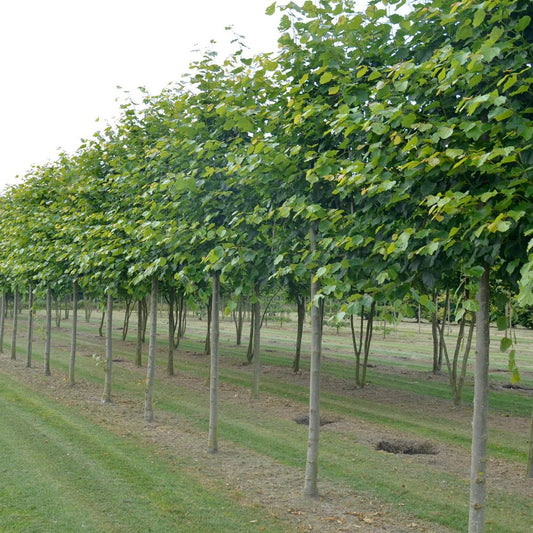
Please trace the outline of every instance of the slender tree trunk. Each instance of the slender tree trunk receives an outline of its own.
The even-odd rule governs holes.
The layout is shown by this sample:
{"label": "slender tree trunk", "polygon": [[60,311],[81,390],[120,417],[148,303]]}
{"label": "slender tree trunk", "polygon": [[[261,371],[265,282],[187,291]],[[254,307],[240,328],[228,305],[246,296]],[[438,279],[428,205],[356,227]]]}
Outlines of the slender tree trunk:
{"label": "slender tree trunk", "polygon": [[253,339],[254,369],[253,377],[252,396],[253,399],[259,399],[259,388],[261,368],[260,353],[260,323],[261,317],[259,295],[256,291],[255,296],[255,301],[252,306],[252,310],[254,317],[254,323],[255,325]]}
{"label": "slender tree trunk", "polygon": [[366,377],[368,365],[368,360],[370,352],[370,349],[373,332],[373,324],[375,315],[376,305],[376,301],[374,300],[371,305],[366,327],[365,339],[363,351],[363,360],[361,376],[361,381],[360,386],[364,387],[366,383]]}
{"label": "slender tree trunk", "polygon": [[469,533],[482,533],[484,528],[484,521],[487,489],[486,480],[488,425],[488,387],[489,351],[490,334],[489,329],[489,271],[487,266],[480,280],[477,297],[479,308],[476,318],[477,327],[476,346],[475,380],[474,385],[474,407],[472,427],[472,443],[471,466],[470,493]]}
{"label": "slender tree trunk", "polygon": [[72,313],[73,318],[72,321],[71,344],[70,358],[69,363],[69,385],[74,387],[75,383],[75,366],[76,350],[77,332],[78,310],[78,285],[77,281],[73,281]]}
{"label": "slender tree trunk", "polygon": [[6,305],[6,292],[2,291],[0,303],[0,353],[3,353],[4,335],[5,327]]}
{"label": "slender tree trunk", "polygon": [[359,336],[357,333],[355,326],[354,316],[353,313],[350,317],[350,324],[352,343],[353,348],[356,362],[355,367],[355,381],[356,387],[360,387],[361,379],[360,375],[361,373],[361,355],[363,343],[364,317],[364,306],[362,306],[360,315]]}
{"label": "slender tree trunk", "polygon": [[132,297],[126,297],[125,302],[125,311],[123,324],[122,335],[122,341],[126,340],[129,328],[129,323],[132,311],[132,301],[133,301]]}
{"label": "slender tree trunk", "polygon": [[174,331],[175,335],[174,347],[178,349],[180,341],[184,336],[185,332],[186,314],[186,305],[184,292],[180,292],[175,300],[175,306],[176,310],[175,315]]}
{"label": "slender tree trunk", "polygon": [[219,336],[219,311],[220,289],[220,278],[218,272],[214,272],[212,276],[212,293],[211,316],[210,369],[210,413],[208,443],[208,452],[214,455],[218,450],[218,382]]}
{"label": "slender tree trunk", "polygon": [[252,307],[250,318],[250,325],[248,345],[247,352],[247,362],[250,363],[252,362],[254,355],[254,332],[256,327],[255,316],[254,312]]}
{"label": "slender tree trunk", "polygon": [[137,367],[142,367],[142,344],[143,344],[142,340],[143,324],[142,300],[138,300],[137,325],[136,353],[135,361]]}
{"label": "slender tree trunk", "polygon": [[297,326],[296,347],[294,360],[293,361],[292,368],[295,373],[299,371],[300,369],[301,350],[305,317],[305,297],[301,296],[296,296],[297,308],[297,317],[298,321]]}
{"label": "slender tree trunk", "polygon": [[44,374],[47,376],[51,376],[50,363],[51,341],[52,323],[52,292],[50,288],[47,288],[46,295],[46,331],[45,338],[44,361]]}
{"label": "slender tree trunk", "polygon": [[[320,423],[320,372],[321,360],[322,326],[323,300],[317,300],[320,289],[320,282],[313,277],[311,284],[311,349],[310,372],[309,413],[309,428],[307,456],[304,489],[304,493],[306,497],[314,498],[318,496],[318,489],[317,484]],[[316,252],[317,222],[311,224],[310,236],[311,252]]]}
{"label": "slender tree trunk", "polygon": [[83,297],[83,305],[84,309],[85,319],[86,322],[90,322],[91,317],[93,308],[92,300],[84,294]]}
{"label": "slender tree trunk", "polygon": [[244,305],[243,298],[244,297],[240,296],[238,302],[237,310],[232,312],[232,316],[235,324],[236,332],[236,345],[240,346],[242,342],[242,335],[244,320],[244,311],[243,307]]}
{"label": "slender tree trunk", "polygon": [[212,297],[207,304],[207,326],[206,337],[204,347],[204,355],[210,355],[211,341],[211,336],[212,314]]}
{"label": "slender tree trunk", "polygon": [[107,308],[106,313],[107,317],[106,326],[106,355],[105,378],[103,394],[102,399],[102,403],[111,403],[111,389],[112,367],[112,323],[113,301],[113,297],[110,291],[107,296]]}
{"label": "slender tree trunk", "polygon": [[145,343],[146,339],[146,332],[148,320],[148,304],[147,297],[146,297],[142,299],[141,305],[143,317],[143,321],[142,323],[143,327],[142,332],[142,342]]}
{"label": "slender tree trunk", "polygon": [[99,336],[102,337],[103,337],[103,329],[105,320],[106,312],[105,307],[102,311],[101,319],[99,327]]}
{"label": "slender tree trunk", "polygon": [[529,442],[529,449],[526,474],[527,473],[527,478],[533,478],[533,412],[532,410],[531,424]]}
{"label": "slender tree trunk", "polygon": [[174,337],[176,328],[176,316],[175,312],[176,292],[175,287],[170,287],[168,293],[168,345],[167,373],[170,377],[174,375],[174,359],[175,341]]}
{"label": "slender tree trunk", "polygon": [[30,284],[28,291],[28,326],[27,349],[27,356],[26,367],[31,369],[32,359],[32,352],[33,330],[33,305],[34,301],[33,290],[32,286]]}
{"label": "slender tree trunk", "polygon": [[153,403],[152,399],[153,393],[153,385],[155,373],[157,332],[157,304],[158,282],[155,276],[152,280],[150,304],[150,318],[151,322],[148,357],[146,384],[145,403],[144,413],[146,422],[153,422]]}
{"label": "slender tree trunk", "polygon": [[10,360],[16,360],[16,347],[17,339],[18,317],[18,305],[19,297],[18,288],[15,288],[14,294],[13,313],[13,323],[12,332],[11,349]]}
{"label": "slender tree trunk", "polygon": [[61,313],[60,302],[59,297],[55,297],[53,301],[54,302],[55,318],[56,327],[59,328],[61,327],[61,320],[62,318]]}

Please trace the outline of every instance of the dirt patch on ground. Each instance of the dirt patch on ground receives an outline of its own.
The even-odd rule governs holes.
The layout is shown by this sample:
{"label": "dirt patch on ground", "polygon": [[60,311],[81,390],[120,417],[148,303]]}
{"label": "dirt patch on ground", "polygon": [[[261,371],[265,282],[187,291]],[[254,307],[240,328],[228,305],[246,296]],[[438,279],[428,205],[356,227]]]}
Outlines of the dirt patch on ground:
{"label": "dirt patch on ground", "polygon": [[[62,403],[80,408],[91,419],[125,438],[134,438],[153,446],[157,454],[162,454],[202,480],[204,485],[225,490],[244,505],[258,505],[287,522],[287,531],[351,532],[410,532],[414,531],[447,532],[451,530],[425,523],[365,495],[347,491],[345,486],[321,480],[319,499],[311,500],[302,497],[304,470],[287,467],[252,451],[227,442],[215,457],[206,453],[207,435],[188,425],[176,415],[157,412],[155,423],[145,424],[139,401],[117,394],[112,405],[101,405],[101,392],[95,384],[79,381],[73,389],[69,387],[64,377],[57,374],[45,379],[40,369],[27,369],[22,362],[2,360],[2,370],[24,383]],[[350,389],[341,378],[324,377],[322,385],[327,391],[398,405],[402,404],[434,414],[443,413],[461,423],[468,423],[471,418],[471,409],[454,410],[440,400],[425,400],[423,405],[410,394],[375,387],[359,390]],[[356,435],[359,444],[375,447],[381,440],[404,441],[411,438],[408,433],[377,426],[354,418],[340,418],[326,413],[324,431],[334,431]],[[440,447],[428,442],[434,454],[412,456],[413,460],[469,478],[469,455],[459,447]],[[491,481],[513,493],[533,496],[533,485],[524,477],[523,466],[506,461],[490,460]],[[285,419],[293,419],[304,416],[301,405],[275,396],[264,394],[256,403],[257,410]],[[276,367],[264,367],[264,373],[288,383],[307,385],[309,376],[305,371],[295,375],[289,370]],[[510,427],[528,435],[528,419],[492,415],[490,425],[499,429]],[[243,388],[221,382],[220,399],[224,402],[249,402],[249,394],[243,394]],[[182,373],[179,378],[179,386],[208,393],[205,379]],[[145,373],[126,360],[120,363],[142,379]],[[197,358],[196,353],[179,353],[180,359]],[[231,359],[222,358],[221,364],[231,365]],[[173,380],[177,379],[159,376],[160,379]]]}

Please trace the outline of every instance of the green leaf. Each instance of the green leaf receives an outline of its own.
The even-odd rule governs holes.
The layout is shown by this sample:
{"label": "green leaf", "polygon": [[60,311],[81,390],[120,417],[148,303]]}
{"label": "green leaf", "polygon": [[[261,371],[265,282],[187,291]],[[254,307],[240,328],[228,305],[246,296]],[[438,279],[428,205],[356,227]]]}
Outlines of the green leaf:
{"label": "green leaf", "polygon": [[327,71],[325,72],[324,72],[320,78],[319,82],[320,84],[324,84],[328,83],[333,79],[333,75],[331,72]]}
{"label": "green leaf", "polygon": [[321,267],[317,270],[316,274],[316,278],[320,278],[321,277],[327,272],[327,268],[325,267]]}
{"label": "green leaf", "polygon": [[291,22],[287,14],[284,14],[281,19],[278,28],[281,32],[288,30],[291,26]]}
{"label": "green leaf", "polygon": [[328,89],[328,94],[330,95],[334,95],[338,93],[340,89],[340,86],[333,86]]}
{"label": "green leaf", "polygon": [[438,136],[442,139],[446,139],[450,137],[453,133],[454,129],[446,126],[442,126],[438,128],[437,132]]}
{"label": "green leaf", "polygon": [[274,14],[276,9],[276,2],[273,2],[272,4],[267,7],[265,11],[266,15],[270,16]]}
{"label": "green leaf", "polygon": [[486,15],[485,11],[482,9],[477,9],[474,15],[473,20],[473,24],[472,24],[474,28],[478,27],[484,20]]}
{"label": "green leaf", "polygon": [[243,117],[239,119],[237,123],[237,127],[242,131],[246,132],[250,132],[254,130],[254,127],[251,121],[246,117]]}
{"label": "green leaf", "polygon": [[497,327],[499,331],[505,331],[508,327],[508,322],[507,317],[503,316],[502,316],[497,319]]}
{"label": "green leaf", "polygon": [[513,340],[507,337],[503,337],[500,342],[500,351],[503,352],[507,351],[513,344]]}
{"label": "green leaf", "polygon": [[264,62],[265,69],[268,71],[273,71],[277,69],[278,65],[278,63],[267,59]]}
{"label": "green leaf", "polygon": [[368,67],[363,65],[363,66],[358,67],[357,70],[356,78],[360,78],[364,76],[368,70]]}
{"label": "green leaf", "polygon": [[515,27],[516,31],[520,32],[527,28],[529,25],[531,21],[531,16],[527,15],[521,17]]}
{"label": "green leaf", "polygon": [[509,354],[508,365],[508,369],[511,374],[511,383],[514,384],[519,383],[521,378],[520,379],[520,374],[518,368],[516,364],[516,354],[514,349],[512,350],[511,350]]}

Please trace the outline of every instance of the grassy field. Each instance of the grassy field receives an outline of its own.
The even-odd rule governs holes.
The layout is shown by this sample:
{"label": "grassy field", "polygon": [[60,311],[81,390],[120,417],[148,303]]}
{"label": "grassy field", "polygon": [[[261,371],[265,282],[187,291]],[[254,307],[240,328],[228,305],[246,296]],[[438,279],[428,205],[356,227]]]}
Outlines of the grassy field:
{"label": "grassy field", "polygon": [[[79,322],[77,385],[71,389],[67,384],[70,320],[53,330],[52,377],[42,375],[43,316],[39,312],[34,339],[33,369],[24,368],[26,341],[22,319],[16,362],[9,361],[9,343],[0,358],[0,452],[3,479],[0,509],[0,531],[297,531],[309,529],[328,531],[465,531],[467,522],[470,430],[472,387],[470,374],[461,409],[453,409],[446,376],[432,376],[430,326],[407,323],[375,331],[368,387],[353,389],[353,362],[348,331],[326,328],[324,343],[322,413],[327,422],[321,436],[319,502],[306,502],[301,496],[308,430],[294,420],[307,412],[307,359],[302,362],[303,371],[295,376],[291,371],[295,323],[267,323],[262,330],[263,371],[260,401],[250,400],[251,368],[244,364],[246,347],[236,345],[233,325],[229,319],[222,321],[220,437],[221,452],[215,457],[207,455],[208,393],[208,358],[201,354],[206,324],[191,316],[176,359],[176,377],[165,377],[165,317],[160,322],[155,424],[143,423],[144,370],[133,367],[135,329],[123,343],[120,339],[121,315],[117,312],[114,344],[113,405],[100,404],[104,372],[91,355],[102,355],[104,340],[98,336],[96,323]],[[531,503],[533,483],[525,477],[532,391],[502,388],[509,380],[506,356],[498,351],[500,333],[494,330],[491,368],[489,462],[489,502],[486,531],[517,533],[532,530]],[[517,330],[517,360],[524,388],[533,387],[533,336],[526,330]],[[400,455],[375,450],[382,438],[434,443],[439,453],[432,455]]]}

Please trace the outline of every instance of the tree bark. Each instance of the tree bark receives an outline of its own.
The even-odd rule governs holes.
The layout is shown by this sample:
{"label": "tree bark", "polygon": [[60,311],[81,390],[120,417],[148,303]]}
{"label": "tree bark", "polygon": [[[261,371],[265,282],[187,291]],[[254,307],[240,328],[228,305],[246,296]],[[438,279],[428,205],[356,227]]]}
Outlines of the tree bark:
{"label": "tree bark", "polygon": [[143,340],[142,342],[143,328],[143,319],[142,304],[142,300],[138,300],[137,325],[137,334],[136,351],[136,355],[135,359],[137,368],[142,366],[142,348]]}
{"label": "tree bark", "polygon": [[103,394],[102,399],[102,403],[111,403],[111,389],[112,367],[112,323],[113,301],[113,297],[110,291],[107,296],[107,308],[106,313],[107,317],[106,326],[106,356],[105,377]]}
{"label": "tree bark", "polygon": [[261,317],[259,296],[257,292],[255,294],[255,301],[252,306],[252,311],[254,316],[254,320],[255,328],[254,326],[253,345],[254,367],[252,393],[252,399],[259,399],[259,388],[261,368],[260,353],[260,323]]}
{"label": "tree bark", "polygon": [[148,358],[146,384],[145,403],[144,413],[146,422],[152,422],[154,417],[153,414],[153,403],[152,399],[153,393],[153,385],[155,373],[157,332],[157,304],[158,282],[155,276],[152,280],[150,304],[150,316],[151,324],[149,342]]}
{"label": "tree bark", "polygon": [[103,328],[105,320],[106,312],[105,307],[102,311],[101,319],[99,327],[99,336],[102,337],[103,337]]}
{"label": "tree bark", "polygon": [[[304,496],[315,499],[318,495],[317,479],[318,475],[318,464],[320,421],[320,373],[321,357],[323,300],[317,301],[318,294],[320,290],[320,282],[313,276],[311,284],[311,349],[310,372],[309,413],[309,428],[307,458],[305,475]],[[311,252],[316,252],[317,222],[312,222],[310,233]]]}
{"label": "tree bark", "polygon": [[175,311],[176,291],[174,287],[170,287],[168,293],[168,345],[167,373],[170,377],[174,375],[174,359],[175,341],[174,337],[176,328],[176,315]]}
{"label": "tree bark", "polygon": [[62,320],[60,302],[59,297],[57,297],[53,299],[55,314],[55,323],[57,328],[61,328],[61,318]]}
{"label": "tree bark", "polygon": [[129,328],[129,323],[133,307],[132,306],[133,298],[128,295],[125,299],[125,311],[123,324],[122,335],[122,341],[126,340]]}
{"label": "tree bark", "polygon": [[244,308],[243,310],[244,304],[243,298],[244,297],[240,296],[238,302],[237,309],[232,312],[232,316],[235,324],[236,332],[236,345],[240,346],[242,342],[242,335],[244,320]]}
{"label": "tree bark", "polygon": [[433,366],[432,371],[434,375],[437,375],[439,371],[438,363],[439,351],[439,337],[438,314],[438,294],[436,290],[434,290],[433,295],[433,300],[435,307],[435,309],[432,315],[432,328],[433,350]]}
{"label": "tree bark", "polygon": [[72,313],[73,318],[72,319],[71,346],[69,365],[69,386],[75,386],[75,367],[76,349],[77,331],[78,309],[78,286],[77,281],[73,281]]}
{"label": "tree bark", "polygon": [[373,332],[373,326],[375,314],[376,306],[376,300],[372,301],[372,302],[369,314],[367,321],[363,354],[363,362],[362,366],[360,386],[364,387],[366,383],[366,376],[368,365],[368,360],[370,352],[370,349]]}
{"label": "tree bark", "polygon": [[206,337],[204,347],[204,355],[210,355],[211,337],[212,312],[212,297],[207,304],[207,326]]}
{"label": "tree bark", "polygon": [[532,410],[531,426],[530,431],[529,444],[529,448],[527,465],[526,474],[528,478],[533,478],[533,412]]}
{"label": "tree bark", "polygon": [[208,452],[214,455],[218,450],[218,380],[219,336],[219,311],[220,289],[220,278],[218,272],[214,272],[212,276],[212,292],[211,319],[210,358],[210,413],[208,443]]}
{"label": "tree bark", "polygon": [[32,286],[30,284],[28,291],[28,326],[27,349],[27,354],[26,367],[31,369],[32,359],[32,352],[33,330],[33,305],[34,299]]}
{"label": "tree bark", "polygon": [[4,335],[5,327],[6,305],[6,292],[2,291],[0,303],[0,353],[4,353],[3,351]]}
{"label": "tree bark", "polygon": [[12,334],[11,347],[10,360],[16,360],[16,347],[17,339],[18,317],[18,303],[19,297],[18,288],[15,288],[14,294],[13,313],[13,321]]}
{"label": "tree bark", "polygon": [[295,356],[293,361],[292,368],[295,373],[299,371],[300,368],[301,350],[302,341],[305,318],[305,297],[301,296],[296,296],[297,308],[297,315],[298,319],[297,328],[296,345]]}
{"label": "tree bark", "polygon": [[46,331],[45,338],[44,361],[44,374],[47,376],[51,376],[50,363],[51,341],[52,321],[52,291],[48,286],[46,293]]}
{"label": "tree bark", "polygon": [[472,443],[471,464],[469,533],[483,533],[487,489],[486,484],[487,449],[488,431],[488,382],[490,333],[489,328],[489,271],[487,266],[480,280],[476,298],[479,306],[479,310],[476,315],[477,330],[476,341],[476,352],[474,394],[474,407],[472,427]]}

